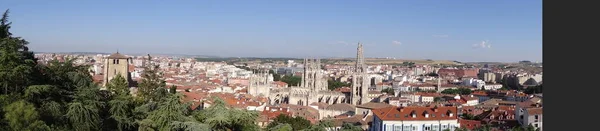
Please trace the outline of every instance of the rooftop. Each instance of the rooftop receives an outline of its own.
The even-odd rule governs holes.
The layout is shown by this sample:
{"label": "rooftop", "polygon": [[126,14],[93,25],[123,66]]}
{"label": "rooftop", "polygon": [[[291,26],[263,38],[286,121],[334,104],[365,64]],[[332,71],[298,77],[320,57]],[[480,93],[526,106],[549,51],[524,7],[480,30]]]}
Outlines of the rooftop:
{"label": "rooftop", "polygon": [[358,105],[355,107],[359,108],[374,109],[384,108],[388,107],[392,107],[393,106],[385,103],[381,103],[369,102],[364,104]]}
{"label": "rooftop", "polygon": [[427,107],[419,106],[399,107],[391,107],[376,109],[372,110],[373,114],[382,120],[395,121],[412,121],[435,120],[457,120],[458,118],[456,114],[457,112],[457,107],[449,106],[441,106]]}
{"label": "rooftop", "polygon": [[115,53],[114,53],[108,56],[107,58],[112,59],[127,59],[131,57],[128,57],[119,53],[119,52]]}

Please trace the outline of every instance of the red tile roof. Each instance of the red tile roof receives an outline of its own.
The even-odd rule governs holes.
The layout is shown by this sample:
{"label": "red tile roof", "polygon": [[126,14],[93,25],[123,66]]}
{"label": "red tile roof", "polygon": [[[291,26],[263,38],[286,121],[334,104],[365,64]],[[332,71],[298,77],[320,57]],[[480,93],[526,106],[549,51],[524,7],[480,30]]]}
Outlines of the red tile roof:
{"label": "red tile roof", "polygon": [[472,130],[476,128],[481,126],[482,124],[482,122],[477,120],[473,120],[459,119],[459,121],[460,127],[464,127],[470,130]]}
{"label": "red tile roof", "polygon": [[[380,118],[382,120],[404,120],[408,121],[415,120],[451,120],[458,119],[457,114],[457,107],[446,106],[432,107],[411,106],[407,107],[397,107],[393,106],[395,107],[391,107],[376,109],[372,110],[373,114]],[[424,116],[428,113],[428,117]],[[449,115],[452,114],[452,116]]]}
{"label": "red tile roof", "polygon": [[527,109],[528,114],[531,115],[539,115],[543,113],[543,112],[542,108],[531,108]]}
{"label": "red tile roof", "polygon": [[274,81],[273,84],[277,85],[279,87],[287,87],[288,84],[284,82],[280,81]]}
{"label": "red tile roof", "polygon": [[102,83],[104,78],[104,75],[94,75],[93,77],[93,81],[96,83]]}

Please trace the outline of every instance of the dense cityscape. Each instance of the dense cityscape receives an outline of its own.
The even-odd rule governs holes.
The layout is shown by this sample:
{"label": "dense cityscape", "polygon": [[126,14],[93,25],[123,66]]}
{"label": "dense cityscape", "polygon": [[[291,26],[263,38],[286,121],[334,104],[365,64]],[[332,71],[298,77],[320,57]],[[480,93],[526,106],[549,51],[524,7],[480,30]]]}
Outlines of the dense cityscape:
{"label": "dense cityscape", "polygon": [[[297,124],[277,121],[281,114],[290,117],[300,117],[314,125],[326,120],[333,123],[326,130],[339,130],[351,125],[362,130],[379,130],[399,128],[411,128],[415,130],[453,130],[463,129],[474,130],[483,128],[503,130],[508,130],[518,127],[542,129],[542,79],[541,64],[524,61],[499,65],[483,64],[463,64],[433,65],[405,62],[394,65],[366,65],[362,53],[363,49],[359,42],[357,50],[358,57],[354,65],[340,64],[323,64],[320,59],[288,60],[275,61],[258,59],[253,61],[230,62],[226,61],[216,62],[203,62],[203,58],[192,58],[161,56],[128,56],[117,52],[109,55],[101,54],[35,54],[41,64],[53,61],[63,62],[71,60],[75,65],[87,65],[94,82],[100,85],[106,85],[117,75],[126,76],[132,94],[135,95],[140,85],[146,64],[156,65],[165,83],[164,89],[183,94],[182,101],[191,103],[190,110],[202,110],[210,107],[216,97],[222,99],[228,108],[259,112],[255,123],[261,128],[269,128],[269,124],[275,122],[279,124]],[[396,127],[400,123],[412,123],[407,127]],[[233,58],[229,61],[243,58]],[[304,129],[309,126],[298,127]]]}
{"label": "dense cityscape", "polygon": [[146,131],[209,131],[431,131],[542,131],[543,112],[542,63],[526,60],[511,62],[464,62],[453,60],[412,60],[400,58],[380,58],[365,56],[366,52],[374,52],[359,42],[353,42],[354,50],[346,50],[355,54],[355,58],[314,58],[207,57],[148,54],[142,55],[108,51],[104,53],[92,53],[72,52],[55,53],[49,52],[39,53],[28,48],[29,42],[13,31],[6,11],[0,21],[0,131],[35,131],[66,130],[89,131],[93,130]]}

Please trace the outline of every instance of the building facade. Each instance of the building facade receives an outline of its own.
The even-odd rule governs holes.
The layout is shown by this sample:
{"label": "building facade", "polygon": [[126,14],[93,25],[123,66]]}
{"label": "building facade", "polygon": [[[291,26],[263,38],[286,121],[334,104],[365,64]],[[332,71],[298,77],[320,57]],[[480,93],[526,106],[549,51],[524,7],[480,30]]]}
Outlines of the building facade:
{"label": "building facade", "polygon": [[354,72],[352,72],[352,93],[350,97],[352,104],[356,105],[360,105],[371,101],[368,98],[368,90],[370,83],[371,82],[369,77],[367,74],[367,66],[365,63],[365,61],[363,53],[363,47],[361,43],[358,43],[357,53],[357,57]]}
{"label": "building facade", "polygon": [[130,81],[131,79],[129,72],[129,65],[131,58],[121,54],[117,52],[117,53],[112,54],[105,58],[104,64],[103,77],[103,83],[102,85],[104,86],[111,80],[116,76],[119,75],[126,79],[126,80]]}
{"label": "building facade", "polygon": [[410,106],[408,107],[391,107],[372,110],[374,115],[372,125],[369,131],[431,131],[448,130],[452,131],[460,127],[457,115],[457,107],[436,106],[432,107],[424,107]]}

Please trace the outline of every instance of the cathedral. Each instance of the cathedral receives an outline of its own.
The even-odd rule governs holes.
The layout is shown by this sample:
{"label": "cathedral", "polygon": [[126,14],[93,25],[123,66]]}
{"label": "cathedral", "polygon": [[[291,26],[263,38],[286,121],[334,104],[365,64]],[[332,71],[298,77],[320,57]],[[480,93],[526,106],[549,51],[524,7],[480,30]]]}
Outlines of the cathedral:
{"label": "cathedral", "polygon": [[368,96],[368,89],[371,84],[370,82],[371,82],[370,78],[367,73],[367,66],[364,59],[363,52],[363,48],[362,44],[358,44],[357,52],[357,56],[355,65],[354,70],[352,73],[352,93],[350,97],[352,104],[356,105],[360,105],[368,102],[371,101],[367,96]]}
{"label": "cathedral", "polygon": [[250,78],[250,85],[248,88],[248,93],[254,96],[267,96],[271,105],[275,105],[283,103],[288,104],[307,106],[313,103],[320,102],[330,104],[345,103],[349,103],[354,105],[358,105],[366,103],[370,101],[367,96],[367,92],[370,80],[366,73],[367,68],[364,62],[362,44],[359,43],[357,51],[357,59],[352,76],[353,79],[352,84],[352,93],[349,97],[342,93],[328,90],[328,78],[324,70],[321,69],[321,64],[320,59],[304,59],[304,66],[300,84],[291,87],[277,88],[272,88],[272,78],[269,82],[268,78],[271,77],[267,72],[258,73]]}

